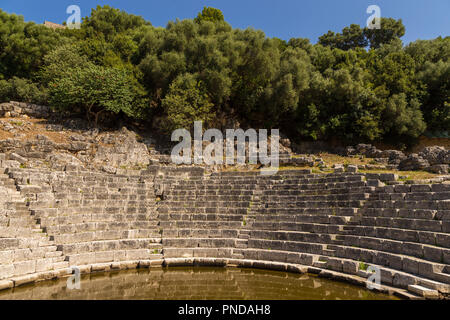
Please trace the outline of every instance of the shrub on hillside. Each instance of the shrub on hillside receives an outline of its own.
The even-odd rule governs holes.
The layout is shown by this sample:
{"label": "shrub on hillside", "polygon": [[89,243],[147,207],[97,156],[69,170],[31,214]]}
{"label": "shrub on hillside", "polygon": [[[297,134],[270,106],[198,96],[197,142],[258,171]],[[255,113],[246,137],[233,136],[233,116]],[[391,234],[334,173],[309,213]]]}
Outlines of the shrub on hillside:
{"label": "shrub on hillside", "polygon": [[166,130],[170,132],[181,127],[190,131],[193,127],[194,121],[202,121],[205,127],[214,117],[213,106],[201,83],[196,79],[194,75],[189,74],[185,74],[178,77],[171,85],[168,93],[162,102],[162,105],[167,114],[167,119]]}
{"label": "shrub on hillside", "polygon": [[88,119],[98,124],[100,117],[103,113],[108,113],[117,114],[122,113],[129,117],[138,118],[141,116],[146,100],[134,87],[135,79],[124,70],[113,68],[107,68],[88,63],[86,66],[73,68],[58,79],[49,83],[49,98],[52,105],[64,110],[72,110],[76,108],[82,108],[85,112]]}
{"label": "shrub on hillside", "polygon": [[47,91],[41,87],[37,84],[27,79],[14,77],[9,80],[0,80],[0,102],[7,102],[12,100],[17,101],[39,104],[43,104],[47,103]]}

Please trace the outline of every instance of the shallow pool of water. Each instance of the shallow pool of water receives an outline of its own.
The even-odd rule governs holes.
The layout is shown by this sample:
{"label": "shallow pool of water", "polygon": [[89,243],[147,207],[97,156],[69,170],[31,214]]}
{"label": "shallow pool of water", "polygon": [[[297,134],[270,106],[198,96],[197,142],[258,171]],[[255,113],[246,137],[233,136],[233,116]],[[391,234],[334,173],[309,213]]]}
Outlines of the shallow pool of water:
{"label": "shallow pool of water", "polygon": [[139,300],[143,299],[166,300],[330,300],[346,299],[368,300],[397,299],[392,296],[376,293],[361,287],[321,278],[314,275],[289,273],[256,269],[193,267],[176,267],[172,268],[143,269],[85,275],[81,277],[81,290],[70,290],[67,286],[67,279],[42,282],[36,284],[28,285],[0,292],[0,299],[63,300],[125,300],[132,299]]}

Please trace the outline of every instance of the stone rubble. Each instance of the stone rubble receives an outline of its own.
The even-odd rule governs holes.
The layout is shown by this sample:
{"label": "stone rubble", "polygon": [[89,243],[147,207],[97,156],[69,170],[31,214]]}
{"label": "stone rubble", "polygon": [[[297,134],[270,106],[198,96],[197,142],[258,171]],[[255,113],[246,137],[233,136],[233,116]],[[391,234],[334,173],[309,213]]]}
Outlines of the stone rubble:
{"label": "stone rubble", "polygon": [[388,150],[382,151],[369,144],[359,144],[354,147],[347,147],[346,150],[345,155],[350,156],[362,155],[368,158],[374,158],[374,162],[390,165],[389,169],[397,169],[404,171],[410,171],[423,170],[439,174],[445,174],[449,173],[450,155],[450,150],[446,150],[444,147],[434,146],[424,148],[420,153],[407,155],[400,151],[394,150]]}

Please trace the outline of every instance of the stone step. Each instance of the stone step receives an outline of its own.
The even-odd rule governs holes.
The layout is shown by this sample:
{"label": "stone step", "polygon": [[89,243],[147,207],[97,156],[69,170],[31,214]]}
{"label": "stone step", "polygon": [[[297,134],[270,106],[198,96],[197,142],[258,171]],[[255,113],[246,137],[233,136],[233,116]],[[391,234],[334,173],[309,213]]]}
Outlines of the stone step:
{"label": "stone step", "polygon": [[392,240],[378,237],[372,237],[347,235],[344,241],[345,245],[362,247],[401,254],[413,256],[440,263],[450,263],[450,248],[433,245],[417,243],[418,242]]}
{"label": "stone step", "polygon": [[55,262],[53,266],[54,270],[64,269],[69,267],[69,262],[67,261],[63,261],[59,262]]}
{"label": "stone step", "polygon": [[[386,264],[386,267],[390,267],[394,269],[410,273],[414,273],[433,280],[443,282],[442,279],[437,279],[437,273],[442,271],[445,266],[444,264],[434,262],[405,255],[352,246],[339,246],[335,245],[333,252],[334,257],[348,259],[358,260],[364,257],[366,263]],[[308,253],[325,255],[324,249],[328,249],[326,244],[314,243],[303,241],[269,240],[261,239],[256,239],[250,238],[248,244],[250,248],[261,249],[265,249],[269,248],[277,250]]]}
{"label": "stone step", "polygon": [[118,250],[114,251],[92,252],[79,254],[67,255],[66,260],[70,266],[83,265],[95,263],[99,263],[116,262],[125,261],[148,260],[157,260],[162,259],[163,255],[159,253],[152,253],[152,250],[146,249],[138,249],[136,250]]}
{"label": "stone step", "polygon": [[[272,261],[284,261],[296,263],[313,266],[325,269],[329,269],[340,272],[344,272],[352,274],[356,274],[366,278],[371,274],[359,269],[360,260],[355,260],[344,258],[337,258],[321,255],[305,253],[288,252],[280,250],[273,250],[253,249],[244,250],[244,255],[246,259],[260,259]],[[447,293],[450,287],[450,286],[418,276],[393,269],[370,263],[370,265],[380,268],[382,282],[398,287],[407,288],[409,284],[426,286],[425,283],[429,285],[432,284],[435,288],[439,288],[440,292]]]}
{"label": "stone step", "polygon": [[276,189],[276,188],[261,190],[260,193],[261,196],[304,196],[327,195],[345,194],[362,193],[367,193],[371,194],[375,192],[376,188],[375,187],[359,186],[351,186],[353,187],[339,188],[327,188],[307,190],[299,189],[295,187],[283,189]]}
{"label": "stone step", "polygon": [[234,229],[236,230],[240,228],[242,224],[242,221],[200,221],[202,220],[196,221],[178,221],[161,221],[159,224],[160,228],[167,229]]}
{"label": "stone step", "polygon": [[266,202],[276,202],[299,201],[332,201],[355,200],[368,200],[370,193],[338,193],[336,194],[331,194],[325,195],[321,194],[317,195],[285,195],[287,196],[279,195],[264,195],[260,196],[260,200]]}
{"label": "stone step", "polygon": [[52,235],[73,234],[83,232],[94,231],[110,231],[123,230],[146,229],[150,229],[158,226],[156,221],[151,222],[145,221],[140,222],[98,222],[76,223],[71,223],[58,225],[54,225],[50,226],[42,223],[43,228],[45,232]]}
{"label": "stone step", "polygon": [[[343,229],[342,229],[349,220],[338,219],[342,217],[333,217],[333,219],[328,219],[327,217],[315,220],[309,218],[304,220],[306,222],[299,222],[295,221],[291,222],[273,222],[269,221],[261,222],[253,222],[253,230],[261,230],[279,232],[298,232],[321,233],[339,235],[343,234]],[[335,238],[338,240],[345,240],[345,238]]]}
{"label": "stone step", "polygon": [[164,221],[176,221],[174,220],[183,221],[231,221],[229,222],[236,221],[242,221],[242,215],[232,214],[196,214],[174,213],[158,213],[157,220]]}
{"label": "stone step", "polygon": [[443,293],[450,293],[450,285],[443,281],[440,282],[423,278],[422,278],[418,280],[418,284],[428,288],[431,289],[433,289]]}
{"label": "stone step", "polygon": [[8,226],[11,227],[23,227],[28,226],[31,228],[35,226],[35,221],[28,217],[12,217],[8,219]]}
{"label": "stone step", "polygon": [[450,274],[441,272],[435,272],[434,275],[436,280],[447,284],[450,284]]}
{"label": "stone step", "polygon": [[326,268],[327,264],[327,261],[315,261],[313,264],[314,267],[321,268]]}
{"label": "stone step", "polygon": [[246,215],[248,212],[248,208],[244,207],[239,208],[221,207],[189,207],[191,208],[175,207],[166,206],[158,208],[158,213],[173,213],[196,214],[212,214],[216,213],[223,214],[235,214]]}
{"label": "stone step", "polygon": [[360,224],[364,226],[369,226],[384,227],[402,229],[424,231],[429,231],[441,233],[446,233],[450,232],[450,227],[446,225],[443,221],[439,220],[427,220],[423,219],[403,218],[374,217],[361,217]]}
{"label": "stone step", "polygon": [[443,205],[442,206],[440,201],[426,200],[421,201],[411,200],[368,200],[366,206],[368,208],[387,208],[410,209],[429,209],[434,210],[443,209],[447,208]]}
{"label": "stone step", "polygon": [[420,285],[409,285],[408,288],[409,291],[419,295],[425,298],[430,299],[438,299],[439,297],[439,292],[436,290],[430,289]]}
{"label": "stone step", "polygon": [[238,238],[238,231],[236,228],[230,229],[226,229],[219,225],[215,228],[212,227],[208,228],[204,228],[204,226],[201,228],[189,228],[185,229],[181,228],[170,228],[164,227],[161,234],[163,238],[178,238],[176,237],[185,238]]}

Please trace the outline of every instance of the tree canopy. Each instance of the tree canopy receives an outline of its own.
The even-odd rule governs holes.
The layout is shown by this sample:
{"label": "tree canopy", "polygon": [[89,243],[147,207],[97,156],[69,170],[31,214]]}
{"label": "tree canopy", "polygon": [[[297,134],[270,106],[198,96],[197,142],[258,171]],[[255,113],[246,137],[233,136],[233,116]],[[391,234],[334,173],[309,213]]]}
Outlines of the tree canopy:
{"label": "tree canopy", "polygon": [[288,40],[267,37],[262,31],[251,29],[233,29],[225,20],[220,10],[206,6],[195,19],[170,21],[165,28],[155,27],[143,18],[108,6],[98,6],[84,19],[79,30],[59,29],[55,30],[24,21],[22,17],[0,11],[0,100],[13,99],[46,104],[65,110],[81,109],[89,119],[102,123],[102,116],[134,118],[158,129],[172,130],[179,127],[190,129],[196,119],[225,130],[225,118],[235,119],[242,127],[265,128],[279,128],[293,139],[325,140],[337,138],[347,142],[382,141],[409,143],[426,131],[438,135],[447,134],[450,127],[450,37],[416,41],[404,47],[401,38],[406,32],[401,20],[382,18],[381,29],[372,30],[353,24],[336,33],[331,31],[320,37],[316,45],[301,37]]}

